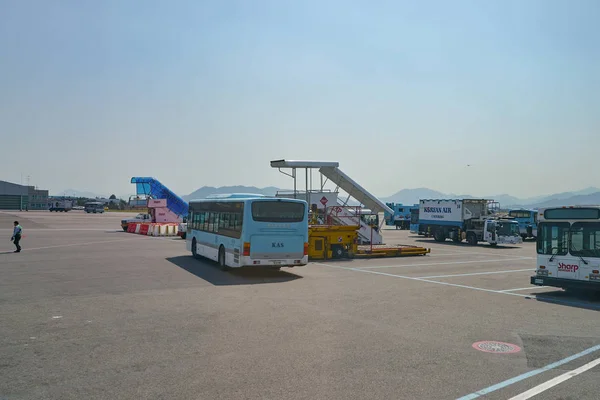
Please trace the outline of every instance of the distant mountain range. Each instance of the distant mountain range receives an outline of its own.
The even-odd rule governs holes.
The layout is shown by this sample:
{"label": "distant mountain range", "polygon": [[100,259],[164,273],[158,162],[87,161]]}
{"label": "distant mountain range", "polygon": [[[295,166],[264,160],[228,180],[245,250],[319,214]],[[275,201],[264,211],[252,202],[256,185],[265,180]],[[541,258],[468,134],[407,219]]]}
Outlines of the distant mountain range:
{"label": "distant mountain range", "polygon": [[67,189],[63,191],[56,194],[51,194],[54,196],[67,196],[71,197],[92,198],[102,198],[110,196],[110,194],[108,195],[101,195],[96,193],[85,191],[80,191],[73,189]]}
{"label": "distant mountain range", "polygon": [[239,193],[244,193],[261,194],[263,195],[274,196],[278,191],[286,189],[280,189],[275,187],[271,187],[259,188],[252,186],[232,186],[216,187],[204,186],[195,191],[191,194],[182,196],[183,200],[189,201],[193,199],[200,199],[205,198],[210,195],[216,194]]}
{"label": "distant mountain range", "polygon": [[489,195],[477,196],[461,194],[448,194],[426,188],[408,189],[404,189],[389,197],[381,198],[382,201],[406,204],[414,204],[418,203],[419,199],[444,198],[481,198],[492,199],[500,203],[502,208],[511,208],[526,207],[533,208],[564,205],[600,204],[600,189],[595,187],[590,187],[579,191],[571,192],[565,192],[543,196],[539,196],[528,198],[519,198],[506,194]]}
{"label": "distant mountain range", "polygon": [[[565,192],[542,196],[538,196],[529,198],[519,198],[506,194],[477,196],[460,194],[444,193],[427,188],[403,189],[391,196],[378,198],[382,201],[407,204],[414,204],[418,203],[420,199],[443,198],[482,198],[493,199],[499,202],[502,208],[513,208],[524,207],[533,208],[566,205],[600,204],[600,188],[590,187],[582,190],[571,192]],[[275,187],[270,187],[260,188],[252,186],[236,186],[212,187],[204,186],[189,195],[182,196],[184,200],[188,201],[192,199],[204,198],[213,194],[238,193],[253,193],[273,196],[277,191],[288,190]]]}
{"label": "distant mountain range", "polygon": [[[421,199],[444,198],[482,198],[493,199],[499,202],[502,208],[517,208],[521,207],[532,208],[567,205],[579,205],[600,204],[600,188],[594,187],[589,187],[578,191],[566,192],[527,198],[520,198],[507,194],[488,195],[478,196],[459,194],[445,193],[426,188],[403,189],[388,197],[380,197],[380,201],[415,205]],[[216,187],[204,186],[190,194],[181,197],[186,201],[203,198],[213,194],[238,193],[252,193],[273,196],[279,191],[292,191],[288,189],[283,189],[271,186],[263,188],[251,186],[230,186]],[[108,196],[89,192],[68,189],[57,194],[71,196],[92,198]],[[116,196],[126,200],[130,196]],[[350,201],[355,206],[356,202]]]}

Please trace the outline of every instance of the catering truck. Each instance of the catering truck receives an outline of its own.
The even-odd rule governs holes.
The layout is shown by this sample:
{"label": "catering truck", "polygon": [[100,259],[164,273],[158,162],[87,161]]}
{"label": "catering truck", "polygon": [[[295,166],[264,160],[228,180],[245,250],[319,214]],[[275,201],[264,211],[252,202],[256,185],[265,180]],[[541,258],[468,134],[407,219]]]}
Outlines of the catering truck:
{"label": "catering truck", "polygon": [[499,205],[492,200],[482,199],[429,199],[420,201],[419,210],[419,234],[429,237],[433,237],[437,242],[444,242],[447,238],[459,243],[466,239],[468,244],[475,245],[481,241],[494,246],[498,244],[518,244],[523,242],[520,235],[518,222],[509,218],[503,219],[495,216],[495,210]]}
{"label": "catering truck", "polygon": [[74,201],[65,199],[56,200],[58,199],[54,199],[50,202],[49,207],[49,211],[52,212],[52,211],[59,212],[67,212],[73,209]]}

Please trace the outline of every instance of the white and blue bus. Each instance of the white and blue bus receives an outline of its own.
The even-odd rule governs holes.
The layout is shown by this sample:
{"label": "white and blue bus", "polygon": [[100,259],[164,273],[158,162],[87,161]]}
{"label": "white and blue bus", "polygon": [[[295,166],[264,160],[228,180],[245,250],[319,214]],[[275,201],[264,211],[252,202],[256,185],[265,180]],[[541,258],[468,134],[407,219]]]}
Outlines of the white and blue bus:
{"label": "white and blue bus", "polygon": [[538,213],[537,262],[536,274],[529,279],[531,284],[541,286],[550,286],[573,290],[587,290],[600,291],[600,206],[565,206],[540,209]]}
{"label": "white and blue bus", "polygon": [[201,256],[218,262],[221,269],[225,269],[252,266],[263,266],[274,268],[302,266],[308,264],[308,205],[306,201],[297,199],[277,198],[251,194],[229,194],[189,202],[189,213],[187,221],[186,248],[195,257]]}
{"label": "white and blue bus", "polygon": [[531,209],[514,209],[509,211],[508,216],[515,220],[519,223],[519,228],[522,239],[525,240],[528,238],[537,238],[538,211]]}

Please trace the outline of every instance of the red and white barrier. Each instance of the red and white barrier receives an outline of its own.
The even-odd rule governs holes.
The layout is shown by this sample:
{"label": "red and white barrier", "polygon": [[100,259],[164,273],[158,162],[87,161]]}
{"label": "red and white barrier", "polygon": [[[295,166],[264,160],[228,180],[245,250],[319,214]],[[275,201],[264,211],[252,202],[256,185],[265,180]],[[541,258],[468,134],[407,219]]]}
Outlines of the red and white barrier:
{"label": "red and white barrier", "polygon": [[133,233],[143,235],[159,237],[160,236],[177,236],[178,224],[170,223],[129,223],[127,231],[129,233]]}

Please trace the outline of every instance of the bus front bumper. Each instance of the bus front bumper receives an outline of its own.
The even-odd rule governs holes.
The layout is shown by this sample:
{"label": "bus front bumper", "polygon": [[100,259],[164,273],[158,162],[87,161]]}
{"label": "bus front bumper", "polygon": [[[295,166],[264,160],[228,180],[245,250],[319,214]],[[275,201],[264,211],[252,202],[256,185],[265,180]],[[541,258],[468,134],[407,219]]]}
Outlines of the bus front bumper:
{"label": "bus front bumper", "polygon": [[499,236],[497,243],[500,244],[519,244],[523,243],[521,236],[501,236],[500,238]]}
{"label": "bus front bumper", "polygon": [[589,290],[600,291],[600,281],[589,281],[569,279],[558,278],[543,276],[535,275],[530,277],[530,281],[531,285],[556,287],[565,289],[567,288],[572,289]]}

